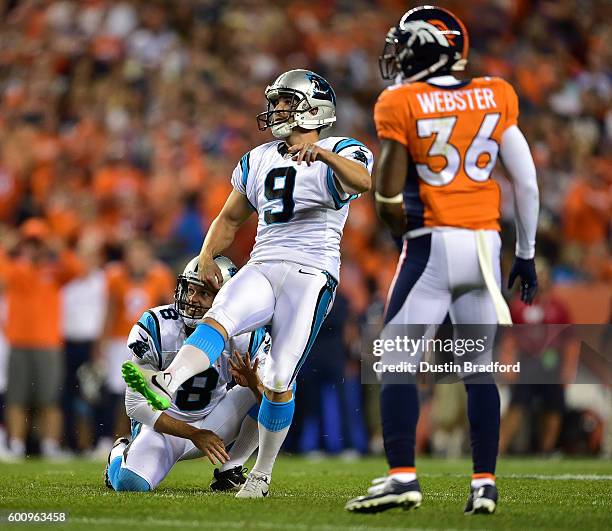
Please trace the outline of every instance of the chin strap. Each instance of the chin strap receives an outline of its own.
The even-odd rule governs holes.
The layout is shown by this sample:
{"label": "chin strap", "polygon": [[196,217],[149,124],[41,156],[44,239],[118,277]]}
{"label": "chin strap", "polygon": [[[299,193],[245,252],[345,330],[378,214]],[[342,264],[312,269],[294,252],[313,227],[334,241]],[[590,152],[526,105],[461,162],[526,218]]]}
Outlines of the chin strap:
{"label": "chin strap", "polygon": [[294,122],[285,122],[271,127],[272,134],[277,138],[282,139],[288,137],[295,127],[302,127],[306,129],[315,129],[319,127],[330,127],[336,120],[335,116],[327,118],[315,119],[310,119],[304,116],[304,114],[296,114]]}
{"label": "chin strap", "polygon": [[435,72],[448,63],[449,57],[448,55],[441,55],[440,60],[432,65],[428,68],[417,73],[412,76],[405,78],[405,81],[411,82],[419,80]]}

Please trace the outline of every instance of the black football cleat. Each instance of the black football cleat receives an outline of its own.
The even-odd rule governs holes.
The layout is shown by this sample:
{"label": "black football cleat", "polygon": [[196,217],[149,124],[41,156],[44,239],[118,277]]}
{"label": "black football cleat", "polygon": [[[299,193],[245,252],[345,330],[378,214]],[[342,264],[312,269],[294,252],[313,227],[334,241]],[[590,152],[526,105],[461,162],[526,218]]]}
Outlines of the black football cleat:
{"label": "black football cleat", "polygon": [[345,509],[351,512],[368,513],[375,513],[398,507],[407,510],[421,506],[422,495],[419,483],[417,479],[407,483],[401,482],[396,480],[391,476],[386,477],[373,480],[373,486],[368,489],[368,495],[357,497],[349,500],[345,506]]}
{"label": "black football cleat", "polygon": [[498,499],[498,491],[495,485],[486,485],[476,488],[472,488],[467,501],[464,511],[464,515],[483,514],[492,514],[495,512]]}
{"label": "black football cleat", "polygon": [[219,469],[215,469],[213,474],[214,476],[213,480],[210,485],[211,490],[216,491],[229,491],[238,490],[247,480],[245,473],[248,470],[240,465],[230,469],[221,472]]}

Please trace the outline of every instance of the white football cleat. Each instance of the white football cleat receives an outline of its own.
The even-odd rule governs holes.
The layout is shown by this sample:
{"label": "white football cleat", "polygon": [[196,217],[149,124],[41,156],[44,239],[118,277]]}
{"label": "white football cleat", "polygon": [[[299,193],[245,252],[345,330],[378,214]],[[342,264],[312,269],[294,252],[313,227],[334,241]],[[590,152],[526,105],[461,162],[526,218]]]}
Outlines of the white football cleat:
{"label": "white football cleat", "polygon": [[239,491],[235,495],[236,498],[264,498],[269,494],[270,476],[256,472],[251,472],[248,476],[246,481]]}

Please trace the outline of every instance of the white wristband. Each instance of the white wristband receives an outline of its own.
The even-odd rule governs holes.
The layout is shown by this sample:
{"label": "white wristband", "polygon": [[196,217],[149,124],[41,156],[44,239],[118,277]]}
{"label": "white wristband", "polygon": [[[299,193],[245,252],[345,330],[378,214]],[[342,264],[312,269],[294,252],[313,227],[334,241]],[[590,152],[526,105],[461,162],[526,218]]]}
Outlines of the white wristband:
{"label": "white wristband", "polygon": [[395,204],[402,203],[403,201],[403,193],[400,193],[395,196],[391,197],[387,197],[383,196],[376,191],[374,195],[375,195],[375,200],[378,202],[382,203]]}

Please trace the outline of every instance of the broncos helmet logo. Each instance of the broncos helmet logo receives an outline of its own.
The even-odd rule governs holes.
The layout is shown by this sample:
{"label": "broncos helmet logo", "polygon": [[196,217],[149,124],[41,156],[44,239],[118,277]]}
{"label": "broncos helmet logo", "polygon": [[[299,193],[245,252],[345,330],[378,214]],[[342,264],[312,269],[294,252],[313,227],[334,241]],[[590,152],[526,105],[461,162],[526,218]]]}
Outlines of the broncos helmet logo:
{"label": "broncos helmet logo", "polygon": [[449,41],[442,30],[429,22],[418,20],[406,22],[400,23],[400,29],[411,34],[406,44],[409,48],[418,38],[420,45],[437,42],[440,45],[444,47],[450,47]]}
{"label": "broncos helmet logo", "polygon": [[317,75],[313,73],[307,73],[306,76],[311,83],[313,90],[313,97],[317,99],[323,100],[327,100],[331,101],[335,106],[336,102],[336,98],[333,90],[329,84],[324,79]]}

